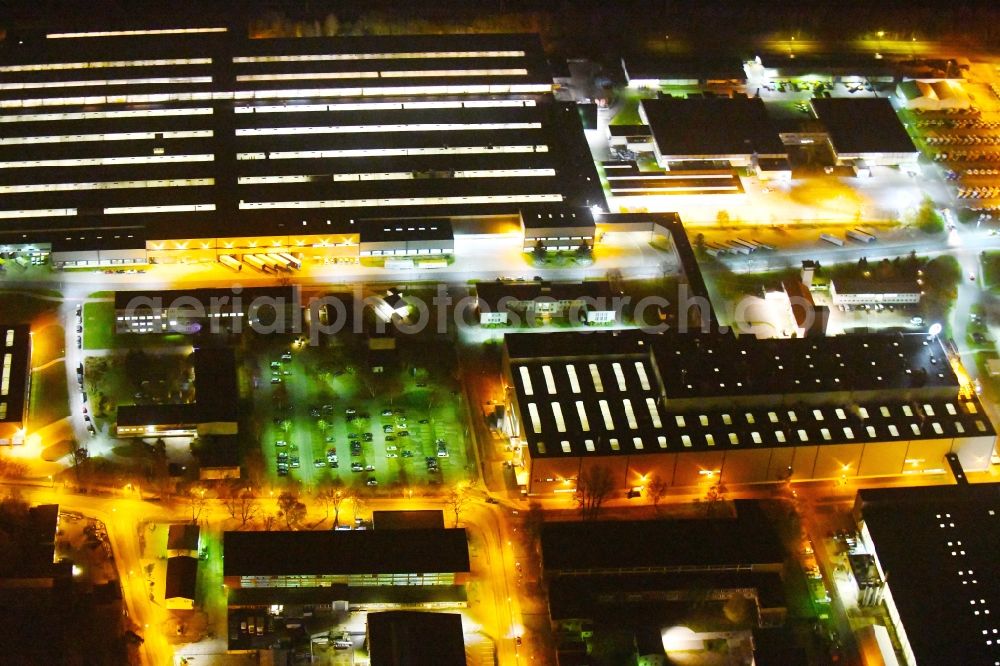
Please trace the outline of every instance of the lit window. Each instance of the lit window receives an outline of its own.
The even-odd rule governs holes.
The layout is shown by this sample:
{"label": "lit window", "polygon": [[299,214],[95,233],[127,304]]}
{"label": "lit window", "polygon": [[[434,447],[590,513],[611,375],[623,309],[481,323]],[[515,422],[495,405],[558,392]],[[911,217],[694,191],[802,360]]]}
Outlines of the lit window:
{"label": "lit window", "polygon": [[600,374],[598,368],[596,364],[590,363],[589,368],[593,384],[596,392],[600,393],[603,392],[603,385]]}
{"label": "lit window", "polygon": [[536,403],[528,403],[529,415],[529,419],[532,424],[533,431],[536,435],[541,433],[541,424]]}
{"label": "lit window", "polygon": [[551,407],[556,424],[557,430],[560,432],[566,432],[566,427],[561,408],[561,405],[557,402],[551,403]]}
{"label": "lit window", "polygon": [[629,399],[624,399],[623,403],[629,427],[634,430],[638,428],[637,421],[634,414],[631,402]]}
{"label": "lit window", "polygon": [[605,429],[610,431],[614,429],[614,425],[608,403],[606,400],[600,400],[599,405],[602,415]]}
{"label": "lit window", "polygon": [[710,446],[714,446],[715,444],[714,435],[710,433],[706,433],[708,434],[705,434],[705,440],[707,445]]}
{"label": "lit window", "polygon": [[731,445],[738,445],[739,443],[738,435],[736,433],[730,432],[728,435],[729,441]]}
{"label": "lit window", "polygon": [[580,394],[581,390],[575,368],[572,364],[566,366],[567,374],[569,379],[572,392],[576,394]]}
{"label": "lit window", "polygon": [[584,432],[589,432],[590,428],[589,421],[585,408],[583,401],[577,401],[575,403],[579,420],[581,424],[581,427]]}
{"label": "lit window", "polygon": [[686,427],[685,417],[682,415],[675,415],[675,421],[677,425],[677,426],[682,428]]}
{"label": "lit window", "polygon": [[685,434],[681,436],[683,446],[687,447],[691,447],[692,446],[692,442],[690,436]]}
{"label": "lit window", "polygon": [[554,382],[554,378],[550,366],[544,364],[543,368],[542,368],[547,390],[550,395],[556,394],[556,387]]}
{"label": "lit window", "polygon": [[654,398],[646,398],[646,404],[652,423],[655,428],[661,428],[662,424],[656,405]]}
{"label": "lit window", "polygon": [[612,364],[613,368],[616,378],[619,390],[623,392],[626,390],[626,383],[623,371],[620,363],[616,362]]}
{"label": "lit window", "polygon": [[644,448],[642,440],[640,437],[634,437],[633,440],[634,448],[637,450],[641,450]]}
{"label": "lit window", "polygon": [[523,389],[526,396],[533,396],[533,389],[529,372],[527,366],[519,366],[519,372],[521,379]]}
{"label": "lit window", "polygon": [[619,451],[620,450],[620,446],[619,441],[617,438],[610,438],[609,442],[611,450],[615,451]]}
{"label": "lit window", "polygon": [[645,368],[644,364],[638,360],[635,364],[636,369],[640,382],[641,387],[645,391],[649,391],[651,388]]}

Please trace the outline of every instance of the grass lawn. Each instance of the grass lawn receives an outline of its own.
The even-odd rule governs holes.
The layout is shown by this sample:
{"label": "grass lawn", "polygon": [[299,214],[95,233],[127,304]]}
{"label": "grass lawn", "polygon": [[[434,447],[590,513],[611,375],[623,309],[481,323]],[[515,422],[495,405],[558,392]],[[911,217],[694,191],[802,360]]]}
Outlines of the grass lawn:
{"label": "grass lawn", "polygon": [[983,269],[983,278],[986,286],[991,289],[995,289],[1000,286],[1000,251],[989,251],[984,253],[981,260]]}
{"label": "grass lawn", "polygon": [[65,331],[63,327],[57,324],[49,324],[35,330],[32,339],[32,364],[35,368],[65,355]]}
{"label": "grass lawn", "polygon": [[102,349],[115,347],[114,302],[100,302],[98,303],[85,303],[83,309],[83,345],[85,349]]}
{"label": "grass lawn", "polygon": [[120,349],[147,348],[153,346],[177,346],[190,344],[189,337],[179,333],[163,335],[115,334],[115,311],[113,302],[97,302],[95,303],[85,303],[83,309],[83,347],[88,350],[103,349]]}
{"label": "grass lawn", "polygon": [[88,294],[88,298],[96,299],[99,298],[113,298],[115,293],[114,291],[99,291]]}
{"label": "grass lawn", "polygon": [[36,298],[33,294],[49,297],[62,297],[58,292],[44,291],[32,292],[32,293],[8,291],[0,291],[0,321],[10,324],[18,323],[22,324],[29,323],[41,316],[53,313],[58,309],[60,301]]}
{"label": "grass lawn", "polygon": [[60,362],[38,371],[32,373],[32,378],[28,418],[29,430],[34,431],[69,415],[68,396],[68,389],[64,364]]}

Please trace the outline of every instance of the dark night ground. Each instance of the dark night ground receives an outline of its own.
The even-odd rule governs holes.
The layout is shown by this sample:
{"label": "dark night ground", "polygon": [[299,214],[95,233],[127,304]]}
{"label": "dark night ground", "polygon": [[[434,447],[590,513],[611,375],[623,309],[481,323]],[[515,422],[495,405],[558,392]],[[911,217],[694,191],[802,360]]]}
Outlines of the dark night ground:
{"label": "dark night ground", "polygon": [[660,46],[667,33],[704,53],[736,52],[747,56],[748,42],[754,37],[800,35],[800,39],[848,40],[880,29],[907,40],[912,36],[986,47],[1000,47],[1000,8],[987,0],[947,2],[927,0],[721,0],[432,0],[367,0],[363,2],[343,0],[255,0],[162,2],[157,0],[12,0],[0,4],[0,27],[73,30],[190,25],[219,25],[244,26],[251,20],[277,15],[299,20],[322,19],[331,12],[339,19],[341,33],[461,30],[488,31],[534,30],[543,34],[548,49],[561,55],[588,56],[613,62],[624,53]]}

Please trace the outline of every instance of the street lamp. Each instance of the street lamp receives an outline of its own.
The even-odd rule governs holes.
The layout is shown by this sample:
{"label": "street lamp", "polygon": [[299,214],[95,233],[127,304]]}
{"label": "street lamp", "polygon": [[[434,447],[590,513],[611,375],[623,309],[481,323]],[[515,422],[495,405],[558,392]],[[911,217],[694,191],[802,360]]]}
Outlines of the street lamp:
{"label": "street lamp", "polygon": [[942,325],[938,322],[934,322],[929,328],[928,332],[929,336],[933,337],[937,337],[941,333],[942,329]]}

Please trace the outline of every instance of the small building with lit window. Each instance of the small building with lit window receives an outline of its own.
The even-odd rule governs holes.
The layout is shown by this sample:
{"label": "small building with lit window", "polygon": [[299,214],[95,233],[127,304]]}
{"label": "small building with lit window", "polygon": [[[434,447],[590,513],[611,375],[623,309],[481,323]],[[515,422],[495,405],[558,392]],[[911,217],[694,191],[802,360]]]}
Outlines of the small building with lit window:
{"label": "small building with lit window", "polygon": [[916,281],[911,281],[851,280],[833,279],[830,283],[830,294],[833,305],[838,306],[891,305],[918,305],[924,292]]}
{"label": "small building with lit window", "polygon": [[572,207],[561,205],[540,205],[521,206],[520,216],[523,239],[523,250],[528,253],[540,246],[547,251],[563,251],[576,250],[584,246],[593,247],[595,236],[594,212],[588,207]]}
{"label": "small building with lit window", "polygon": [[2,375],[0,375],[0,445],[19,445],[25,443],[25,426],[29,402],[31,375],[31,337],[29,325],[5,325],[0,327],[0,354],[2,354]]}
{"label": "small building with lit window", "polygon": [[945,455],[955,453],[967,470],[986,470],[996,442],[996,432],[963,371],[957,375],[940,340],[923,334],[878,334],[764,340],[724,333],[649,334],[638,331],[600,331],[588,333],[507,333],[502,365],[507,398],[505,427],[515,451],[513,462],[519,485],[529,494],[574,493],[579,476],[590,467],[607,467],[617,493],[640,496],[654,475],[672,486],[885,476],[938,473],[946,468]]}
{"label": "small building with lit window", "polygon": [[571,283],[487,281],[476,283],[476,304],[482,326],[505,326],[556,318],[570,318],[570,323],[595,325],[614,323],[619,315],[619,304],[615,302],[609,283],[605,280]]}
{"label": "small building with lit window", "polygon": [[445,257],[454,253],[454,238],[451,222],[447,219],[429,219],[425,220],[402,219],[367,221],[363,224],[360,236],[360,257],[407,257],[412,258]]}

